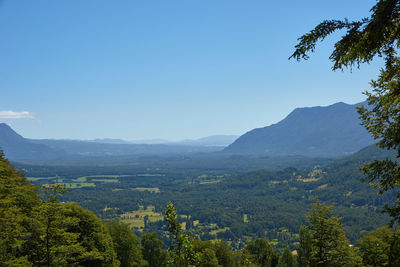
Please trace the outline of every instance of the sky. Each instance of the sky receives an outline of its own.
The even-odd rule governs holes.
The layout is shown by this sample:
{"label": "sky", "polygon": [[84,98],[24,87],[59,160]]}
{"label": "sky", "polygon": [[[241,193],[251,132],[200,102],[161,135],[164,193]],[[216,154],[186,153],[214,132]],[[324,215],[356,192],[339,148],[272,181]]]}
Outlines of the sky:
{"label": "sky", "polygon": [[299,37],[325,19],[343,19],[356,20],[368,16],[374,0],[342,0],[332,1],[310,0],[275,1],[255,0],[148,0],[58,0],[0,0],[0,121],[8,124],[21,135],[28,138],[86,139],[105,138],[117,138],[132,140],[163,138],[170,140],[193,139],[218,134],[240,135],[254,128],[264,127],[281,120],[297,107],[325,106],[338,102],[353,104],[366,100],[362,92],[369,90],[369,82],[378,75],[381,62],[377,59],[372,65],[364,65],[357,69],[332,72],[329,56],[334,44],[343,33],[333,35],[317,46],[317,50],[308,61],[288,60]]}

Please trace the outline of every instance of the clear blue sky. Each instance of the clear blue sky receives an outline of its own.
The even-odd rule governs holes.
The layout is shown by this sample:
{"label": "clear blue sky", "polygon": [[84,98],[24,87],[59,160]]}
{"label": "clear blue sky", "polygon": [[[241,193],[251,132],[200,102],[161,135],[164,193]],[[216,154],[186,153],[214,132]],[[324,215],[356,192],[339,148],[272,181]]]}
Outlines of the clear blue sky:
{"label": "clear blue sky", "polygon": [[368,66],[362,66],[360,70],[332,72],[328,57],[338,36],[329,38],[320,45],[309,61],[299,63],[288,58],[292,53],[298,37],[323,20],[337,18],[359,19],[368,15],[374,0],[342,0],[332,1],[310,0],[299,1],[231,0],[182,0],[178,1],[106,0],[5,0],[0,2],[0,122],[6,122],[22,135],[31,138],[67,138],[71,139],[122,138],[127,140],[161,138],[173,140],[201,137],[216,134],[242,134],[256,127],[263,127],[279,121],[296,107],[327,105],[340,101],[353,104],[365,100],[362,92],[369,88],[369,81],[378,74],[379,63]]}

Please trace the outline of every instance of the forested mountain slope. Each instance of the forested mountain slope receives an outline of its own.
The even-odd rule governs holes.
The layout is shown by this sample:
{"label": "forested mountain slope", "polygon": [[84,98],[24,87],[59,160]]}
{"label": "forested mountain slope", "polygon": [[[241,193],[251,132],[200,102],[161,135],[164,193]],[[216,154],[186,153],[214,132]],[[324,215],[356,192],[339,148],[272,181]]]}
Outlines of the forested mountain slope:
{"label": "forested mountain slope", "polygon": [[355,108],[363,103],[351,105],[340,102],[326,107],[297,108],[281,121],[275,124],[262,128],[258,128],[250,131],[238,138],[234,143],[223,150],[228,153],[247,154],[288,155],[329,156],[341,156],[353,153],[366,146],[374,142],[370,135],[360,124],[359,116]]}

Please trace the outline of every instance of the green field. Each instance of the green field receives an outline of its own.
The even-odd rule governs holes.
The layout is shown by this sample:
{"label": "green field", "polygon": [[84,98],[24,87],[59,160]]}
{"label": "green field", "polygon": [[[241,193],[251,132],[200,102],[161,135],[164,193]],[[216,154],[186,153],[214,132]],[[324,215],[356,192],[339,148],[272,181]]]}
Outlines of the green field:
{"label": "green field", "polygon": [[150,222],[154,222],[159,221],[164,219],[163,215],[159,213],[154,211],[155,206],[148,206],[145,210],[143,206],[142,205],[139,209],[131,212],[120,215],[122,221],[129,224],[131,228],[143,228],[144,226],[144,218],[146,215],[149,221]]}
{"label": "green field", "polygon": [[230,227],[227,227],[223,228],[210,231],[209,234],[212,235],[216,235],[220,232],[224,232],[230,229]]}
{"label": "green field", "polygon": [[57,179],[60,177],[26,177],[28,181],[33,181],[46,180],[53,179]]}
{"label": "green field", "polygon": [[209,184],[215,184],[221,182],[221,180],[209,180],[207,181],[202,181],[198,183],[202,185]]}
{"label": "green field", "polygon": [[[96,186],[95,183],[58,183],[63,186],[64,186],[68,189],[69,188],[73,189],[87,187],[94,187]],[[52,184],[50,184],[45,184],[42,186],[48,186]]]}
{"label": "green field", "polygon": [[138,191],[148,191],[154,193],[160,193],[160,189],[156,187],[155,188],[145,187],[134,187],[136,188],[131,188],[131,190]]}
{"label": "green field", "polygon": [[75,182],[86,182],[87,180],[88,179],[84,176],[85,177],[80,177],[72,180]]}
{"label": "green field", "polygon": [[117,183],[120,181],[117,179],[93,179],[90,181],[94,182],[98,182],[111,183]]}

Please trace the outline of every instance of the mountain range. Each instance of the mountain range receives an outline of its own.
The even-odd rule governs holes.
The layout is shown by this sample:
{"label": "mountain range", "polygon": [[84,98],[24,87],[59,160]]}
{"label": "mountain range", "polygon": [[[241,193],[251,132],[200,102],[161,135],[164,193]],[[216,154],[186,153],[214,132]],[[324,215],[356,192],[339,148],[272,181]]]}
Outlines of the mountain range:
{"label": "mountain range", "polygon": [[292,111],[288,116],[278,123],[262,128],[253,129],[241,136],[234,142],[223,150],[225,153],[246,154],[288,155],[325,156],[329,157],[347,155],[355,152],[365,147],[374,143],[374,141],[371,136],[360,124],[359,114],[357,112],[356,107],[367,103],[360,103],[351,105],[340,102],[338,103],[324,107],[319,106],[315,107],[299,108]]}
{"label": "mountain range", "polygon": [[118,139],[97,139],[89,141],[75,140],[31,139],[24,138],[4,123],[0,123],[0,148],[10,160],[17,161],[44,160],[69,158],[113,156],[182,154],[215,152],[225,154],[281,156],[292,156],[331,157],[348,155],[374,143],[370,135],[360,124],[356,107],[364,103],[351,105],[340,102],[326,107],[297,108],[281,121],[268,127],[254,129],[239,137],[232,135],[216,135],[194,140],[186,140],[178,142],[173,142],[146,144],[140,144]]}

